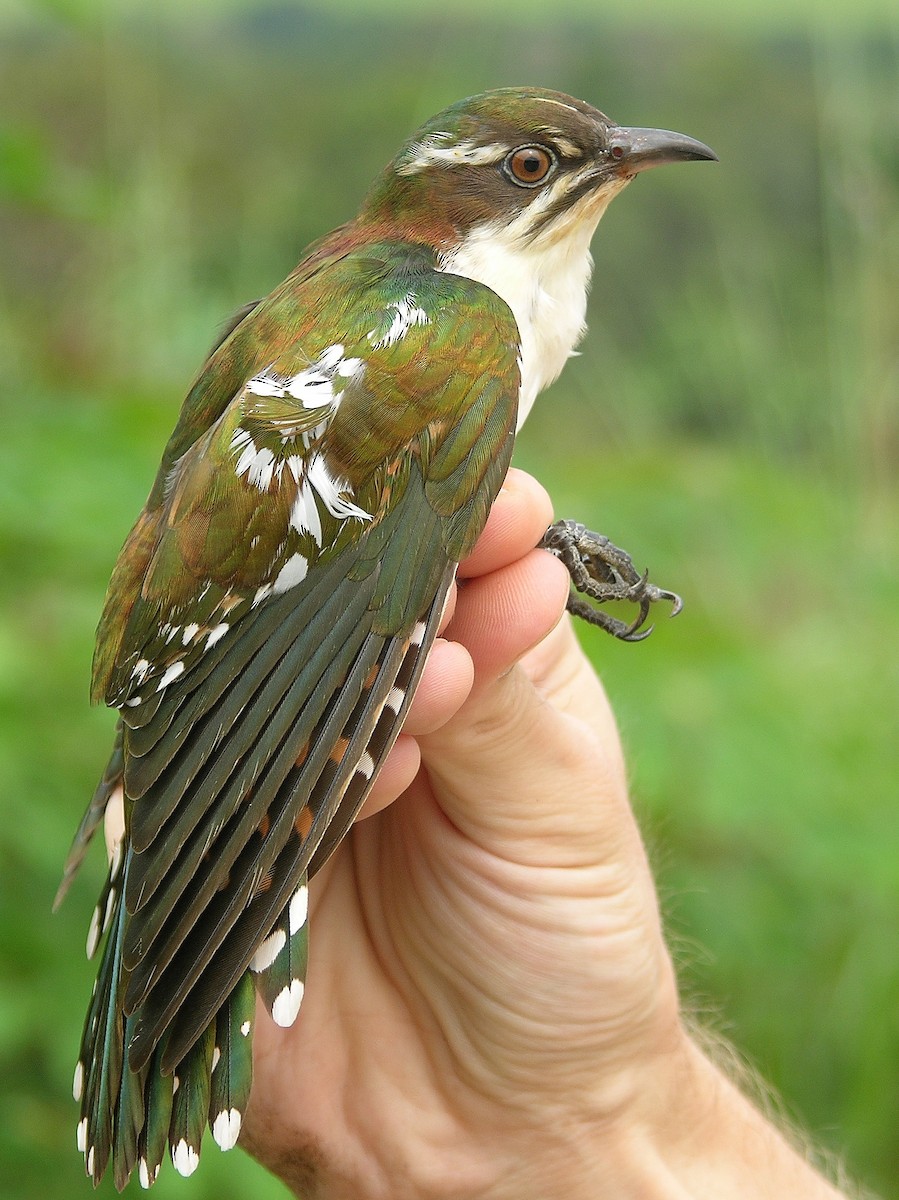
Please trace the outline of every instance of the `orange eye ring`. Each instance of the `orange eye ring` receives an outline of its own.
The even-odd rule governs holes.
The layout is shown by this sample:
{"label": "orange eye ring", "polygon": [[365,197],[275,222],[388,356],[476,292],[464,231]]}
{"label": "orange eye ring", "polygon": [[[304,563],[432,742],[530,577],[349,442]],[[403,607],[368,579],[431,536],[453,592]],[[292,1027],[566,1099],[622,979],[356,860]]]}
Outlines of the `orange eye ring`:
{"label": "orange eye ring", "polygon": [[504,168],[507,175],[517,186],[536,187],[543,183],[551,172],[556,162],[555,158],[548,149],[540,145],[526,145],[513,150],[504,161]]}

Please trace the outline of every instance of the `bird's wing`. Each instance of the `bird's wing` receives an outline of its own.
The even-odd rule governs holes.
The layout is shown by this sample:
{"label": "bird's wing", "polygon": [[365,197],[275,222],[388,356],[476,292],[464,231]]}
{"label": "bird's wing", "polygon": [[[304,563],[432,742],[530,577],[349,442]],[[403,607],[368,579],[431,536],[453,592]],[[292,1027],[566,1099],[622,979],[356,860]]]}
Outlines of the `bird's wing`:
{"label": "bird's wing", "polygon": [[122,715],[126,830],[124,861],[114,865],[125,907],[106,906],[121,949],[121,978],[109,989],[129,1019],[126,1052],[132,1070],[141,1070],[164,1039],[163,1067],[173,1069],[207,1027],[291,898],[336,813],[341,835],[353,819],[399,729],[436,628],[455,564],[476,540],[509,463],[518,397],[517,330],[507,307],[492,293],[466,280],[371,252],[344,261],[324,287],[334,299],[294,320],[289,344],[267,360],[167,475],[162,503],[142,534],[145,570],[132,595],[121,596],[122,621],[100,627],[106,698]]}

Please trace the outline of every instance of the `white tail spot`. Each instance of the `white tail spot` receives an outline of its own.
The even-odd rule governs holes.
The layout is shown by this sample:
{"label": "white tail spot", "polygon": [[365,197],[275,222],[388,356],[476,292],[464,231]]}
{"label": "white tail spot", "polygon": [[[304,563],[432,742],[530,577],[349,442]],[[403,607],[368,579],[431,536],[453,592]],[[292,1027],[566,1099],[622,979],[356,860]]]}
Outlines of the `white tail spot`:
{"label": "white tail spot", "polygon": [[188,1177],[193,1174],[199,1163],[199,1155],[196,1149],[189,1145],[186,1140],[182,1138],[172,1151],[172,1160],[176,1170],[184,1177]]}
{"label": "white tail spot", "polygon": [[249,965],[251,970],[257,973],[265,970],[272,965],[277,957],[283,949],[287,941],[287,935],[283,929],[278,929],[262,942],[256,951]]}
{"label": "white tail spot", "polygon": [[138,1172],[140,1185],[143,1189],[148,1190],[156,1180],[158,1173],[158,1168],[155,1169],[151,1177],[148,1164],[146,1159],[142,1158],[139,1161]]}
{"label": "white tail spot", "polygon": [[422,644],[425,634],[426,628],[425,622],[419,621],[414,627],[410,637],[410,645],[419,646]]}
{"label": "white tail spot", "polygon": [[101,934],[101,913],[98,906],[93,911],[89,927],[86,943],[86,954],[88,959],[91,960],[96,952]]}
{"label": "white tail spot", "polygon": [[289,930],[292,937],[306,924],[308,913],[308,888],[304,883],[294,894],[289,905]]}
{"label": "white tail spot", "polygon": [[235,1107],[221,1112],[215,1117],[212,1126],[212,1133],[215,1141],[223,1151],[231,1150],[236,1144],[239,1136],[242,1119],[241,1114]]}
{"label": "white tail spot", "polygon": [[295,1021],[301,1005],[304,993],[304,983],[298,979],[293,979],[290,984],[279,993],[272,1006],[272,1017],[276,1024],[285,1028],[290,1027]]}
{"label": "white tail spot", "polygon": [[373,758],[369,752],[365,751],[360,758],[356,770],[363,775],[366,780],[370,780],[374,772],[375,766]]}

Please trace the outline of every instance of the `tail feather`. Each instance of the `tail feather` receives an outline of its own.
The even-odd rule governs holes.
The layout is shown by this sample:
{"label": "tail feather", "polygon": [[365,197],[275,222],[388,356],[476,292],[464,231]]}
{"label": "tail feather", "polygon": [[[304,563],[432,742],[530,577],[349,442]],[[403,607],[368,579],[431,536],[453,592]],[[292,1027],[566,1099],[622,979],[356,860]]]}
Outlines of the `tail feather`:
{"label": "tail feather", "polygon": [[172,1117],[174,1081],[172,1074],[163,1074],[161,1068],[162,1048],[156,1051],[150,1063],[144,1093],[144,1121],[138,1135],[138,1167],[141,1186],[147,1189],[156,1181],[165,1154]]}
{"label": "tail feather", "polygon": [[172,1161],[177,1171],[184,1176],[192,1175],[199,1162],[201,1142],[208,1120],[215,1035],[214,1021],[206,1030],[178,1066],[174,1074],[174,1092],[169,1133],[169,1139]]}
{"label": "tail feather", "polygon": [[282,1027],[289,1027],[295,1022],[304,994],[308,952],[308,899],[307,878],[304,872],[300,883],[270,934],[260,946],[250,964],[250,970],[255,974],[256,990],[268,1009],[275,1023]]}
{"label": "tail feather", "polygon": [[121,785],[124,767],[123,742],[123,727],[120,721],[116,729],[116,734],[112,752],[101,779],[76,831],[65,863],[63,876],[53,903],[53,912],[58,909],[66,895],[83,861],[90,843],[104,816],[111,797]]}
{"label": "tail feather", "polygon": [[[136,1165],[139,1153],[139,1137],[144,1125],[145,1111],[145,1085],[148,1069],[136,1074],[126,1069],[121,1072],[114,1122],[114,1136],[112,1157],[115,1186],[121,1191],[128,1181]],[[134,1018],[128,1018],[125,1023],[124,1044],[127,1044],[128,1035],[134,1024]]]}
{"label": "tail feather", "polygon": [[252,1083],[252,1032],[255,1013],[255,989],[251,972],[246,972],[217,1016],[208,1119],[214,1139],[222,1150],[231,1149],[237,1142]]}
{"label": "tail feather", "polygon": [[116,1112],[124,1057],[124,1025],[117,1002],[121,984],[121,939],[124,920],[124,908],[120,893],[109,936],[105,946],[94,991],[87,1014],[76,1073],[76,1091],[81,1093],[81,1119],[78,1132],[78,1143],[84,1153],[87,1173],[96,1185],[103,1175],[112,1153]]}

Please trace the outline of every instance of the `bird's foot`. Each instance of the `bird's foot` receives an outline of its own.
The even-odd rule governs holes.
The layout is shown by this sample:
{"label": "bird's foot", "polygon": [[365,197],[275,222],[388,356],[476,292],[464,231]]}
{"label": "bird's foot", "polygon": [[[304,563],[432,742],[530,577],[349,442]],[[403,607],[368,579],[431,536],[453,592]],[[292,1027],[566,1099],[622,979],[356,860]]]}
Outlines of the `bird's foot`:
{"label": "bird's foot", "polygon": [[[561,560],[569,572],[574,589],[587,599],[571,593],[566,607],[570,613],[622,640],[632,642],[643,640],[652,632],[653,625],[643,629],[653,604],[663,600],[671,603],[671,616],[677,616],[684,604],[676,593],[658,587],[648,581],[648,573],[639,574],[628,554],[616,546],[606,537],[589,530],[583,525],[569,519],[553,523],[538,544]],[[639,606],[636,618],[629,624],[593,606],[614,600],[633,602]]]}

